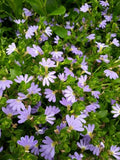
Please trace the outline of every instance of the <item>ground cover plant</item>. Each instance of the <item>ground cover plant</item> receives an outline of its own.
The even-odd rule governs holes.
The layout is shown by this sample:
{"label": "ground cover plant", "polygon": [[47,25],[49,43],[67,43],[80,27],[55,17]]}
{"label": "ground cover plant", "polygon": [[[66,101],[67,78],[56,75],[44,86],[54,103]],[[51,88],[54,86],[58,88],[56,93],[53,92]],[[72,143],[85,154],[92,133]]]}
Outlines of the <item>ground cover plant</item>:
{"label": "ground cover plant", "polygon": [[115,1],[111,0],[107,1],[89,0],[75,1],[69,0],[65,1],[45,0],[36,0],[32,1],[26,0],[20,2],[9,0],[11,1],[1,1],[1,6],[0,11],[1,15],[0,20],[0,107],[0,159],[5,160],[69,160],[109,160],[120,159],[120,68],[120,42],[119,44],[120,34],[119,30],[120,24],[120,15],[119,11],[120,1]]}

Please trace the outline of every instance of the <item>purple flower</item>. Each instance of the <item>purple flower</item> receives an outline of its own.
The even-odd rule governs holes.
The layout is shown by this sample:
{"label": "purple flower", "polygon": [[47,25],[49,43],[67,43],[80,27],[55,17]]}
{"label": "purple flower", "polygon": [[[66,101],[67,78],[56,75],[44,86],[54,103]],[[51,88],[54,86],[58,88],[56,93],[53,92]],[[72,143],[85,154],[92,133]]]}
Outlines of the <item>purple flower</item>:
{"label": "purple flower", "polygon": [[26,39],[31,38],[33,38],[31,37],[35,35],[33,34],[37,31],[38,27],[39,26],[37,26],[33,25],[35,26],[30,26],[27,31],[25,37]]}
{"label": "purple flower", "polygon": [[105,63],[109,63],[111,61],[109,60],[108,59],[108,55],[107,54],[105,55],[100,55],[100,58],[99,59],[104,61]]}
{"label": "purple flower", "polygon": [[101,0],[100,3],[101,5],[105,7],[109,6],[109,3],[107,1],[103,1]]}
{"label": "purple flower", "polygon": [[37,156],[39,155],[39,148],[37,146],[33,146],[31,149],[31,153],[35,153],[33,154]]}
{"label": "purple flower", "polygon": [[71,130],[81,131],[85,130],[84,129],[81,124],[81,123],[76,117],[76,120],[73,114],[71,117],[68,115],[66,115],[66,120],[68,124],[69,128],[68,131],[71,132]]}
{"label": "purple flower", "polygon": [[33,15],[31,11],[30,12],[27,8],[23,8],[24,13],[26,17],[28,17]]}
{"label": "purple flower", "polygon": [[46,119],[47,123],[48,121],[52,126],[54,123],[55,118],[54,115],[60,112],[60,109],[55,107],[54,105],[53,107],[51,106],[48,107],[48,105],[45,110]]}
{"label": "purple flower", "polygon": [[87,79],[87,75],[83,75],[85,76],[81,75],[79,79],[78,77],[79,82],[78,80],[78,86],[82,88],[85,86],[85,83]]}
{"label": "purple flower", "polygon": [[45,158],[47,160],[53,160],[55,153],[55,144],[57,143],[53,142],[53,141],[50,137],[46,136],[45,139],[46,140],[41,141],[45,144],[41,145],[40,146],[40,150],[39,151],[41,152],[41,156]]}
{"label": "purple flower", "polygon": [[106,76],[106,77],[110,77],[110,79],[115,79],[119,78],[119,77],[116,72],[112,71],[108,69],[104,71],[104,72]]}
{"label": "purple flower", "polygon": [[63,73],[59,73],[58,77],[59,77],[60,80],[64,82],[65,81],[67,80],[67,76]]}
{"label": "purple flower", "polygon": [[28,98],[26,97],[28,96],[20,92],[18,94],[18,99],[21,100]]}
{"label": "purple flower", "polygon": [[37,83],[36,86],[34,82],[32,82],[31,87],[28,89],[26,90],[30,93],[28,94],[36,94],[43,95],[40,93],[41,89],[42,88],[38,88],[38,87]]}
{"label": "purple flower", "polygon": [[48,40],[48,36],[43,33],[40,38],[40,40],[39,38],[40,42],[43,42]]}
{"label": "purple flower", "polygon": [[115,37],[112,42],[112,44],[113,44],[118,47],[120,46],[119,42]]}
{"label": "purple flower", "polygon": [[68,29],[72,30],[74,27],[74,22],[72,26],[71,26],[69,21],[67,21],[66,24],[65,28]]}
{"label": "purple flower", "polygon": [[66,127],[66,123],[61,123],[60,126],[55,127],[57,128],[57,132],[60,133],[61,130]]}
{"label": "purple flower", "polygon": [[97,43],[98,51],[96,52],[101,52],[103,48],[108,47],[108,45],[103,44],[105,43],[95,42]]}
{"label": "purple flower", "polygon": [[110,16],[106,15],[104,15],[106,21],[109,22],[112,20],[112,13]]}
{"label": "purple flower", "polygon": [[36,57],[38,54],[42,55],[43,53],[42,49],[38,46],[33,44],[33,48],[27,47],[27,51],[32,57]]}
{"label": "purple flower", "polygon": [[103,20],[99,25],[100,28],[104,29],[105,28],[107,23],[106,24],[106,20]]}
{"label": "purple flower", "polygon": [[66,76],[71,75],[73,77],[74,77],[74,73],[66,67],[64,67],[64,74],[65,72]]}
{"label": "purple flower", "polygon": [[99,99],[100,92],[98,91],[92,91],[91,93],[95,98]]}
{"label": "purple flower", "polygon": [[52,89],[47,89],[49,88],[45,89],[45,90],[44,94],[47,96],[45,96],[48,100],[49,102],[53,101],[51,102],[56,102],[56,98],[55,93],[57,92],[50,90]]}
{"label": "purple flower", "polygon": [[57,59],[61,57],[63,53],[62,51],[54,51],[49,54],[51,54],[53,58],[57,58]]}
{"label": "purple flower", "polygon": [[113,144],[110,148],[110,155],[114,156],[117,160],[119,160],[120,158],[120,147],[115,146],[117,145],[113,146]]}
{"label": "purple flower", "polygon": [[85,119],[84,118],[88,117],[84,114],[79,115],[76,119],[80,121],[79,122],[81,123],[82,126],[82,123],[86,123]]}
{"label": "purple flower", "polygon": [[53,62],[49,57],[46,61],[45,58],[42,58],[42,62],[40,62],[38,63],[45,67],[49,68],[52,67],[56,67],[54,60]]}
{"label": "purple flower", "polygon": [[84,109],[88,112],[92,112],[91,111],[95,112],[97,108],[100,108],[100,105],[97,103],[91,103],[90,105],[86,106],[86,109]]}
{"label": "purple flower", "polygon": [[67,100],[68,101],[72,102],[72,103],[76,102],[75,95],[71,87],[69,86],[67,86],[67,89],[63,90],[63,93]]}
{"label": "purple flower", "polygon": [[28,109],[24,109],[24,111],[19,111],[20,116],[19,114],[18,117],[20,120],[17,122],[20,123],[20,124],[25,122],[26,120],[30,119],[31,110],[31,106],[28,106]]}
{"label": "purple flower", "polygon": [[13,111],[15,111],[19,112],[20,110],[24,110],[25,108],[24,104],[20,101],[22,100],[16,99],[9,99],[5,102],[8,103],[10,108],[12,108]]}
{"label": "purple flower", "polygon": [[84,55],[83,60],[81,64],[81,67],[85,72],[86,73],[90,75],[92,74],[89,72],[88,71],[88,67],[87,62],[85,62],[86,55],[85,57]]}
{"label": "purple flower", "polygon": [[23,18],[22,20],[18,19],[19,20],[14,20],[14,22],[18,24],[26,22],[25,21]]}
{"label": "purple flower", "polygon": [[111,33],[111,38],[114,37],[116,37],[116,33]]}
{"label": "purple flower", "polygon": [[90,125],[92,124],[88,124],[88,126],[83,126],[86,128],[87,132],[87,133],[90,137],[91,139],[93,136],[93,134],[92,134],[95,127],[95,125],[94,124]]}
{"label": "purple flower", "polygon": [[62,100],[60,100],[60,103],[68,108],[67,109],[67,110],[71,110],[70,109],[72,105],[72,102],[68,101],[66,101],[68,100],[62,97]]}
{"label": "purple flower", "polygon": [[25,152],[29,152],[29,148],[30,149],[38,143],[38,141],[36,140],[34,140],[34,136],[31,136],[30,139],[28,135],[24,136],[26,137],[21,137],[21,139],[17,141],[17,143],[25,148]]}
{"label": "purple flower", "polygon": [[94,152],[93,153],[93,155],[99,156],[100,150],[97,146],[93,146],[93,144],[90,148],[90,151]]}
{"label": "purple flower", "polygon": [[115,104],[116,102],[116,100],[111,99],[111,105]]}
{"label": "purple flower", "polygon": [[58,44],[59,38],[60,40],[59,36],[56,36],[54,39],[54,43],[57,44]]}
{"label": "purple flower", "polygon": [[28,74],[25,74],[25,76],[21,75],[20,76],[16,76],[17,79],[14,79],[15,82],[20,83],[23,81],[26,83],[30,82],[33,78],[33,76],[30,76],[28,79]]}
{"label": "purple flower", "polygon": [[56,76],[54,75],[55,73],[55,71],[51,71],[53,72],[50,72],[44,77],[43,82],[43,86],[47,85],[48,86],[50,85],[50,81],[52,83],[54,83],[54,79],[56,79]]}
{"label": "purple flower", "polygon": [[9,45],[7,49],[6,48],[7,51],[8,56],[9,55],[15,51],[16,50],[16,46],[15,43],[11,43],[13,44]]}
{"label": "purple flower", "polygon": [[95,39],[95,34],[90,34],[90,35],[85,38],[89,38],[87,39],[91,40]]}
{"label": "purple flower", "polygon": [[78,8],[74,8],[74,11],[78,13],[79,15],[79,11],[80,12]]}
{"label": "purple flower", "polygon": [[89,145],[88,140],[87,142],[85,138],[82,139],[81,138],[80,142],[77,142],[77,146],[81,149],[83,150],[81,151],[88,150],[89,150]]}
{"label": "purple flower", "polygon": [[48,27],[45,29],[45,33],[50,37],[52,34],[52,29],[51,31],[50,27]]}
{"label": "purple flower", "polygon": [[89,85],[87,85],[83,87],[83,91],[86,92],[91,92],[91,88],[89,88]]}
{"label": "purple flower", "polygon": [[83,52],[79,50],[73,45],[72,44],[70,51],[76,55],[80,55],[81,57],[83,54]]}
{"label": "purple flower", "polygon": [[10,80],[2,79],[4,80],[0,80],[0,90],[4,90],[3,91],[7,88],[10,88],[10,86],[13,82]]}
{"label": "purple flower", "polygon": [[41,101],[40,101],[32,108],[31,109],[31,114],[33,114],[37,113],[39,108],[41,105]]}
{"label": "purple flower", "polygon": [[78,160],[82,160],[83,156],[83,154],[79,154],[76,152],[74,152],[74,155],[69,155],[70,158]]}
{"label": "purple flower", "polygon": [[14,115],[17,115],[19,113],[16,111],[12,110],[12,109],[8,104],[6,108],[4,107],[2,107],[2,111],[7,115],[10,117]]}
{"label": "purple flower", "polygon": [[89,6],[86,2],[83,6],[82,4],[82,8],[81,6],[80,11],[85,12],[87,12],[89,10],[90,6],[90,4]]}
{"label": "purple flower", "polygon": [[4,151],[3,150],[3,146],[0,147],[0,152]]}
{"label": "purple flower", "polygon": [[114,114],[113,117],[115,118],[119,116],[120,114],[120,104],[119,106],[116,102],[116,106],[112,106],[113,110],[110,112]]}

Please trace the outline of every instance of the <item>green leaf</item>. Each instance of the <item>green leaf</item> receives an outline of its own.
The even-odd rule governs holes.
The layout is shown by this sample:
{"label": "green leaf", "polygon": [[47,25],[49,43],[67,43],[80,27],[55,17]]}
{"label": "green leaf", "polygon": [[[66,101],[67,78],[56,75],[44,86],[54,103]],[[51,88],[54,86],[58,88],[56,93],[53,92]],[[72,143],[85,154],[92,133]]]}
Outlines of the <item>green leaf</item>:
{"label": "green leaf", "polygon": [[105,118],[107,116],[108,112],[107,110],[103,110],[105,111],[100,111],[97,113],[97,117],[100,118]]}
{"label": "green leaf", "polygon": [[55,33],[56,34],[62,38],[65,38],[67,35],[67,30],[65,28],[58,26],[56,26],[52,28]]}
{"label": "green leaf", "polygon": [[65,7],[61,5],[61,6],[51,13],[48,15],[61,15],[65,13],[66,11]]}
{"label": "green leaf", "polygon": [[22,0],[7,0],[8,3],[10,7],[14,13],[17,18],[20,17],[21,17],[22,13]]}
{"label": "green leaf", "polygon": [[28,2],[32,7],[34,11],[41,15],[46,15],[47,14],[46,9],[45,2],[44,4],[42,0],[26,0],[26,2]]}

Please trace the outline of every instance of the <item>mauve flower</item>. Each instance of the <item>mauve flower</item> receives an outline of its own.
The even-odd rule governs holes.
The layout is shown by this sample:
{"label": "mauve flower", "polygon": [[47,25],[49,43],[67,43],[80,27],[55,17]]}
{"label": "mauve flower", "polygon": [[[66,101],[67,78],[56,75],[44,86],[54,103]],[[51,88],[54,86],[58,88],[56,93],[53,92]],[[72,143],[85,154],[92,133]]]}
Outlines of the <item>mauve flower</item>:
{"label": "mauve flower", "polygon": [[98,91],[92,91],[91,93],[95,98],[99,99],[100,92]]}
{"label": "mauve flower", "polygon": [[13,44],[9,45],[7,49],[6,48],[7,52],[5,52],[9,55],[15,51],[16,50],[16,46],[15,43],[11,43]]}
{"label": "mauve flower", "polygon": [[54,43],[57,44],[58,44],[59,38],[60,40],[59,36],[55,36],[57,37],[54,37]]}
{"label": "mauve flower", "polygon": [[52,83],[54,83],[54,79],[58,78],[53,74],[57,73],[55,71],[51,71],[53,72],[50,72],[44,77],[43,82],[43,86],[47,85],[48,86],[50,85],[50,81]]}
{"label": "mauve flower", "polygon": [[104,29],[105,28],[107,23],[106,24],[106,20],[103,20],[99,25],[100,28]]}
{"label": "mauve flower", "polygon": [[58,132],[60,133],[61,130],[66,127],[66,123],[62,123],[56,127]]}
{"label": "mauve flower", "polygon": [[7,88],[10,88],[10,86],[13,82],[10,80],[2,79],[4,80],[0,80],[0,90],[4,90],[3,91]]}
{"label": "mauve flower", "polygon": [[5,102],[8,103],[10,108],[12,108],[13,112],[14,111],[20,112],[18,111],[23,110],[25,109],[25,107],[21,100],[17,99],[9,99]]}
{"label": "mauve flower", "polygon": [[77,142],[77,146],[82,150],[84,151],[85,150],[89,150],[89,145],[88,140],[87,142],[85,138],[81,139],[80,142]]}
{"label": "mauve flower", "polygon": [[100,108],[100,105],[99,104],[95,102],[96,103],[91,103],[90,105],[86,106],[86,109],[84,109],[88,112],[92,112],[91,111],[95,112],[97,108]]}
{"label": "mauve flower", "polygon": [[14,115],[17,115],[19,113],[16,111],[12,110],[12,109],[8,104],[7,107],[2,107],[2,111],[7,115],[10,117]]}
{"label": "mauve flower", "polygon": [[24,13],[26,17],[28,17],[33,15],[31,11],[30,12],[27,8],[23,8]]}
{"label": "mauve flower", "polygon": [[33,146],[31,149],[31,153],[32,153],[37,156],[39,155],[39,150],[38,146]]}
{"label": "mauve flower", "polygon": [[38,46],[33,44],[33,48],[29,47],[27,47],[27,52],[33,57],[35,57],[40,54],[41,56],[43,53],[42,49]]}
{"label": "mauve flower", "polygon": [[56,100],[55,91],[51,91],[53,90],[47,88],[47,90],[46,88],[44,94],[46,95],[45,98],[47,98],[49,102],[56,102]]}
{"label": "mauve flower", "polygon": [[101,5],[105,7],[109,6],[109,5],[108,1],[103,1],[101,0],[100,3]]}
{"label": "mauve flower", "polygon": [[63,52],[61,51],[53,51],[49,54],[51,54],[53,58],[60,58],[62,56]]}
{"label": "mauve flower", "polygon": [[64,67],[64,74],[65,72],[66,76],[71,75],[73,77],[74,77],[74,73],[69,69],[66,67]]}
{"label": "mauve flower", "polygon": [[76,102],[75,94],[74,93],[71,87],[69,86],[66,87],[68,88],[62,91],[68,102],[69,101],[73,103]]}
{"label": "mauve flower", "polygon": [[58,101],[63,105],[66,106],[69,111],[73,103],[70,101],[66,101],[68,100],[62,97],[62,100]]}
{"label": "mauve flower", "polygon": [[112,71],[108,69],[106,70],[104,70],[104,72],[107,78],[108,77],[111,79],[115,79],[119,78],[119,77],[116,72]]}
{"label": "mauve flower", "polygon": [[105,63],[109,63],[111,61],[109,60],[108,59],[108,55],[107,54],[105,55],[100,55],[100,58],[99,59],[104,61]]}
{"label": "mauve flower", "polygon": [[89,72],[88,71],[88,67],[87,62],[85,62],[86,55],[85,57],[84,55],[83,60],[81,64],[81,67],[85,72],[86,73],[90,75],[92,74]]}
{"label": "mauve flower", "polygon": [[76,120],[73,114],[71,117],[68,115],[66,115],[66,120],[68,124],[69,127],[68,131],[74,130],[79,131],[83,131],[84,129],[81,124],[81,123],[76,117]]}
{"label": "mauve flower", "polygon": [[20,83],[23,81],[26,83],[30,82],[33,78],[33,76],[30,76],[28,79],[28,74],[26,74],[23,76],[24,75],[16,76],[16,79],[14,79],[15,82]]}
{"label": "mauve flower", "polygon": [[20,120],[18,120],[18,124],[19,122],[20,124],[25,122],[26,120],[30,119],[31,110],[31,106],[28,106],[28,109],[24,109],[23,111],[19,111],[20,116],[19,114],[18,117]]}
{"label": "mauve flower", "polygon": [[112,13],[111,15],[107,16],[109,15],[104,15],[105,20],[108,22],[110,22],[112,19]]}
{"label": "mauve flower", "polygon": [[70,51],[76,55],[82,56],[83,54],[83,52],[79,50],[73,45],[72,45],[70,49]]}
{"label": "mauve flower", "polygon": [[89,137],[92,138],[93,136],[93,134],[92,134],[95,127],[95,125],[94,124],[90,125],[92,124],[88,124],[88,126],[83,126],[85,127],[87,131],[87,135],[91,136]]}
{"label": "mauve flower", "polygon": [[19,20],[14,20],[14,22],[18,24],[26,22],[25,21],[23,18],[22,20],[18,19]]}
{"label": "mauve flower", "polygon": [[114,156],[117,160],[119,160],[120,158],[120,147],[115,146],[117,145],[113,146],[113,144],[110,148],[110,155]]}
{"label": "mauve flower", "polygon": [[78,80],[78,86],[82,88],[85,86],[85,83],[87,79],[87,75],[83,75],[85,76],[81,75],[79,79],[78,77],[79,82]]}
{"label": "mauve flower", "polygon": [[66,77],[65,73],[59,73],[59,75],[58,76],[61,81],[66,81],[67,79],[67,75]]}
{"label": "mauve flower", "polygon": [[67,21],[66,24],[65,29],[70,29],[70,30],[74,29],[74,22],[72,26],[71,26],[69,21]]}
{"label": "mauve flower", "polygon": [[90,35],[85,38],[89,38],[87,39],[91,40],[95,39],[95,34],[90,34]]}
{"label": "mauve flower", "polygon": [[86,120],[84,118],[88,117],[84,114],[82,114],[76,117],[78,118],[75,119],[79,120],[79,121],[81,124],[82,126],[82,123],[86,123]]}
{"label": "mauve flower", "polygon": [[115,104],[116,102],[116,100],[112,99],[111,100],[111,105]]}
{"label": "mauve flower", "polygon": [[49,57],[46,61],[45,58],[42,58],[42,62],[40,62],[38,63],[45,67],[49,68],[52,67],[56,67],[54,60],[53,62]]}
{"label": "mauve flower", "polygon": [[89,10],[90,6],[90,4],[89,6],[86,2],[84,5],[83,4],[81,8],[80,6],[80,11],[85,12],[87,12]]}
{"label": "mauve flower", "polygon": [[55,107],[57,106],[47,106],[45,110],[46,120],[46,121],[52,125],[54,124],[54,120],[57,119],[53,116],[61,111],[59,110],[61,109],[57,108]]}
{"label": "mauve flower", "polygon": [[111,33],[111,38],[114,37],[116,37],[116,33]]}
{"label": "mauve flower", "polygon": [[89,85],[87,85],[83,87],[83,91],[86,92],[91,92],[91,88],[89,88]]}
{"label": "mauve flower", "polygon": [[112,42],[112,44],[113,44],[118,47],[120,46],[119,42],[115,37]]}
{"label": "mauve flower", "polygon": [[26,97],[28,96],[20,92],[18,94],[18,99],[21,100],[28,98]]}
{"label": "mauve flower", "polygon": [[50,37],[52,34],[52,29],[51,31],[50,27],[48,27],[45,29],[45,33]]}
{"label": "mauve flower", "polygon": [[97,43],[98,51],[96,52],[101,52],[103,48],[108,47],[108,45],[103,44],[105,43],[95,42]]}
{"label": "mauve flower", "polygon": [[0,152],[4,151],[3,150],[3,146],[0,147]]}
{"label": "mauve flower", "polygon": [[41,105],[41,101],[39,101],[35,106],[31,108],[31,114],[33,114],[37,113],[39,108]]}
{"label": "mauve flower", "polygon": [[46,140],[41,141],[45,144],[40,145],[40,150],[39,150],[41,153],[41,157],[44,157],[45,159],[46,160],[53,160],[55,153],[55,142],[53,142],[53,141],[50,137],[46,136],[45,139]]}
{"label": "mauve flower", "polygon": [[33,34],[37,31],[38,27],[38,26],[33,25],[35,26],[30,26],[27,31],[25,35],[25,37],[26,39],[31,38],[33,38],[31,37],[35,35]]}
{"label": "mauve flower", "polygon": [[116,106],[112,106],[113,110],[110,112],[114,114],[113,117],[115,118],[119,116],[120,114],[120,104],[119,106],[116,102]]}
{"label": "mauve flower", "polygon": [[36,94],[43,95],[40,93],[41,89],[42,88],[38,88],[38,87],[37,83],[36,86],[34,82],[32,82],[31,85],[31,87],[26,90],[30,93],[28,94]]}
{"label": "mauve flower", "polygon": [[43,42],[48,40],[48,36],[43,33],[40,38],[40,40],[39,38],[40,42]]}
{"label": "mauve flower", "polygon": [[79,15],[79,11],[80,12],[78,8],[74,8],[74,11],[78,13]]}
{"label": "mauve flower", "polygon": [[26,137],[21,137],[21,139],[17,141],[17,143],[25,148],[25,152],[29,152],[29,148],[30,149],[38,143],[38,141],[36,140],[34,140],[34,136],[31,136],[30,139],[28,135],[24,136]]}
{"label": "mauve flower", "polygon": [[74,152],[74,155],[69,155],[70,158],[78,160],[82,160],[83,156],[83,154],[79,154],[76,152]]}

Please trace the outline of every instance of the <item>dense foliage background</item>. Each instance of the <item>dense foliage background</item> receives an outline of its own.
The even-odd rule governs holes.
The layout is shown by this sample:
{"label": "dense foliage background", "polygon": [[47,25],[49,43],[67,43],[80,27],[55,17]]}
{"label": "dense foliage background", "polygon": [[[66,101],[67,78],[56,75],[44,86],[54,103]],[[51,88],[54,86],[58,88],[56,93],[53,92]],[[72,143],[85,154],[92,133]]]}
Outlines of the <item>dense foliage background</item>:
{"label": "dense foliage background", "polygon": [[1,0],[0,3],[0,159],[7,160],[9,159],[14,160],[20,159],[21,160],[40,160],[44,159],[53,160],[68,160],[72,159],[99,160],[120,159],[120,93],[120,51],[119,47],[120,31],[120,0],[101,1],[95,0],[42,0]]}

